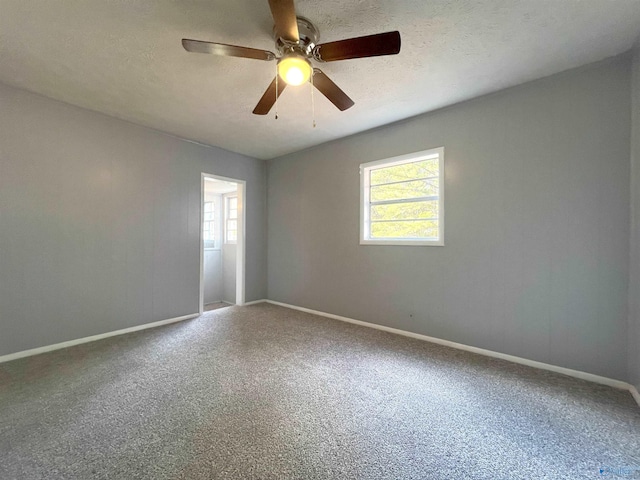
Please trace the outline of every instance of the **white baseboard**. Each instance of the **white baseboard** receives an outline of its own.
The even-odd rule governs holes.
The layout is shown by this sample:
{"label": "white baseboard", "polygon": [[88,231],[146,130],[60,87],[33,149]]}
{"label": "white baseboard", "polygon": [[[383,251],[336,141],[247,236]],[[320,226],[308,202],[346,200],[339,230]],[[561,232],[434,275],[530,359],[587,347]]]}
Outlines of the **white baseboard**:
{"label": "white baseboard", "polygon": [[263,303],[267,302],[269,301],[265,299],[262,299],[253,301],[247,302],[246,302],[241,306],[248,306]]}
{"label": "white baseboard", "polygon": [[471,346],[437,338],[358,320],[280,302],[267,300],[268,303],[325,317],[370,328],[376,329],[433,343],[478,354],[500,359],[536,368],[546,370],[624,390],[629,390],[640,406],[640,396],[637,391],[633,386],[626,382],[567,368],[544,363],[511,355]]}
{"label": "white baseboard", "polygon": [[0,363],[6,362],[22,358],[52,351],[77,345],[91,342],[114,336],[130,333],[138,331],[157,327],[190,319],[200,316],[197,314],[190,314],[183,316],[177,317],[145,324],[105,333],[82,338],[22,351],[0,356]]}
{"label": "white baseboard", "polygon": [[631,394],[634,398],[640,407],[640,394],[637,389],[634,385],[630,385],[629,390]]}
{"label": "white baseboard", "polygon": [[[504,360],[532,367],[550,371],[608,386],[629,391],[640,407],[640,394],[636,387],[626,382],[592,374],[506,354],[424,335],[399,329],[362,321],[324,312],[266,299],[261,299],[245,303],[243,307],[263,303],[268,303],[312,314],[345,322],[392,333],[474,353]],[[201,314],[190,314],[183,316],[154,322],[105,333],[9,354],[0,357],[0,363],[35,355],[115,336],[166,325],[198,317]]]}

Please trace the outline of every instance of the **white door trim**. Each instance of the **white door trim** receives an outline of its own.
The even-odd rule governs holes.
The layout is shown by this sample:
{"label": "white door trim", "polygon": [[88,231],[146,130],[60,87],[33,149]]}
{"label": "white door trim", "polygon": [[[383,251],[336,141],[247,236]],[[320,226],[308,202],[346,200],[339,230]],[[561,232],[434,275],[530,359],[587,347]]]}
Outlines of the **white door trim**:
{"label": "white door trim", "polygon": [[200,280],[199,303],[199,313],[203,314],[204,290],[204,271],[203,267],[204,257],[203,223],[204,219],[204,212],[203,208],[205,189],[205,178],[209,178],[236,183],[238,186],[237,192],[238,202],[238,228],[236,268],[236,305],[241,306],[245,304],[245,269],[246,247],[246,210],[245,206],[246,202],[246,181],[202,172],[201,177],[200,220],[200,246],[199,250],[200,262]]}

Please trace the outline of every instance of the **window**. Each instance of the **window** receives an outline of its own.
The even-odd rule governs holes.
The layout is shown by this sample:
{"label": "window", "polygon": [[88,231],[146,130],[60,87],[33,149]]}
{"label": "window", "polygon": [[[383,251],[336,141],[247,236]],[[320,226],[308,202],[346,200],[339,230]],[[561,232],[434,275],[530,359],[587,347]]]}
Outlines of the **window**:
{"label": "window", "polygon": [[208,201],[210,202],[204,202],[203,230],[204,248],[214,248],[216,239],[215,238],[215,209],[214,202]]}
{"label": "window", "polygon": [[360,244],[395,245],[443,245],[444,211],[443,205],[444,167],[444,147],[378,161],[366,163],[360,166],[361,187]]}
{"label": "window", "polygon": [[225,202],[225,243],[234,244],[237,242],[238,211],[237,196],[226,197]]}

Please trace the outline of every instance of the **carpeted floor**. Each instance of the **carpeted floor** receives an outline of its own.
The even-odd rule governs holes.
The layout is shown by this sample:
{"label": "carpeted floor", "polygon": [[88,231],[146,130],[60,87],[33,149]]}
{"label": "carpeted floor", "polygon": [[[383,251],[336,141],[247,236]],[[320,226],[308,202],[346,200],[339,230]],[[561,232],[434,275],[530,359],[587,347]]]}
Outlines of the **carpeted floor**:
{"label": "carpeted floor", "polygon": [[432,479],[575,479],[609,477],[640,478],[640,409],[626,392],[546,372],[266,304],[245,307],[232,307],[208,312],[197,319],[70,348],[0,365],[0,479],[7,479]]}
{"label": "carpeted floor", "polygon": [[203,306],[203,311],[206,312],[219,309],[221,308],[225,308],[231,306],[231,304],[222,302],[218,302],[214,303],[211,303]]}

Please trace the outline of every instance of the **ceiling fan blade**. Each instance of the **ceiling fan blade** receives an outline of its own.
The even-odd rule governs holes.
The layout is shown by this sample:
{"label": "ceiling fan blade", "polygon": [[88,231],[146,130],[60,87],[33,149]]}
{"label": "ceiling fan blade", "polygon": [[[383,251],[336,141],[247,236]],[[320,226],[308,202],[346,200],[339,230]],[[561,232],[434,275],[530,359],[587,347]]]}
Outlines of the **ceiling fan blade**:
{"label": "ceiling fan blade", "polygon": [[268,61],[273,60],[277,57],[273,52],[257,49],[211,42],[201,41],[189,39],[182,39],[182,44],[185,50],[195,53],[204,53],[225,56],[248,58]]}
{"label": "ceiling fan blade", "polygon": [[286,41],[292,43],[298,43],[299,39],[299,35],[294,0],[269,0],[269,4],[273,18],[274,18],[276,35]]}
{"label": "ceiling fan blade", "polygon": [[276,87],[277,89],[277,98],[281,95],[287,84],[281,80],[277,81],[277,76],[271,83],[263,95],[254,109],[252,114],[261,115],[266,115],[270,110],[274,104],[276,100]]}
{"label": "ceiling fan blade", "polygon": [[323,62],[327,62],[350,59],[399,54],[401,46],[401,37],[398,31],[389,32],[360,37],[331,42],[318,45],[314,48],[313,55],[316,60]]}
{"label": "ceiling fan blade", "polygon": [[342,111],[346,110],[354,105],[353,100],[348,96],[331,80],[320,69],[314,68],[313,85],[339,109]]}

